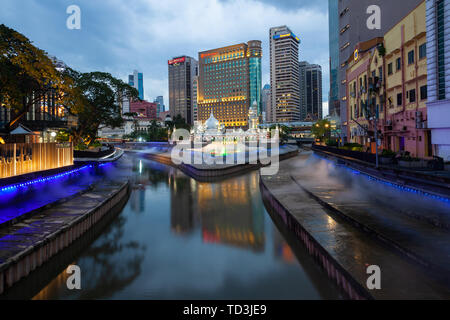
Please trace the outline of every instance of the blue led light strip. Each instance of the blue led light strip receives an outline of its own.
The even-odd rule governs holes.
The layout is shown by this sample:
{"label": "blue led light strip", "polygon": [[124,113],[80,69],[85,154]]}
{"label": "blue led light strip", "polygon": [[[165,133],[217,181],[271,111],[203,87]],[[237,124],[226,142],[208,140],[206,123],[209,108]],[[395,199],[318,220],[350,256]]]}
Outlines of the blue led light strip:
{"label": "blue led light strip", "polygon": [[433,198],[433,199],[445,202],[450,202],[450,199],[442,196],[440,196],[433,194],[417,189],[409,187],[407,187],[387,181],[382,179],[376,178],[368,174],[346,166],[341,164],[337,164],[333,161],[329,159],[320,156],[316,154],[313,154],[316,156],[324,160],[331,162],[337,167],[341,167],[347,170],[351,170],[353,174],[358,175],[362,175],[368,178],[369,180],[378,182],[397,189],[429,197]]}
{"label": "blue led light strip", "polygon": [[65,177],[72,174],[76,173],[89,168],[93,168],[95,166],[91,165],[87,165],[82,167],[56,175],[47,177],[44,177],[26,182],[14,184],[9,186],[1,187],[0,192],[11,191],[18,188],[27,187],[34,184],[38,183],[42,183],[54,180]]}

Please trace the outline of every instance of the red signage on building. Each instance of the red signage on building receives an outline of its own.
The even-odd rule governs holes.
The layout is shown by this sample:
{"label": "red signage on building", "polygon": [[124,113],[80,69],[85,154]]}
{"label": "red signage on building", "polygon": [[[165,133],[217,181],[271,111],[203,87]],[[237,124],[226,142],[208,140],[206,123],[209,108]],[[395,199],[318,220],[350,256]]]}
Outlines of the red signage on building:
{"label": "red signage on building", "polygon": [[202,59],[207,57],[214,56],[218,54],[217,52],[215,52],[211,53],[201,54],[201,57]]}
{"label": "red signage on building", "polygon": [[182,63],[184,63],[186,58],[184,57],[180,57],[182,58],[178,58],[171,60],[169,60],[168,63],[170,65]]}

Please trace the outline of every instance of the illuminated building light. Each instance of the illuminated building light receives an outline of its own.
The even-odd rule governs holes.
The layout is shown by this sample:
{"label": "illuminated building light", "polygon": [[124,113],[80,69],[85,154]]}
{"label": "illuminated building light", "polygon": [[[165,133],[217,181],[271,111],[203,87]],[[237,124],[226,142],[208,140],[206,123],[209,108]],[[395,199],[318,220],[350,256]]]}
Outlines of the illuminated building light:
{"label": "illuminated building light", "polygon": [[170,60],[168,62],[169,65],[184,63],[186,59],[185,57],[180,57],[182,58],[178,58]]}
{"label": "illuminated building light", "polygon": [[[94,165],[85,165],[85,166],[52,176],[44,177],[32,180],[27,182],[19,183],[7,186],[1,187],[0,192],[6,192],[16,190],[20,188],[26,188],[35,184],[40,183],[44,183],[53,181],[82,171],[94,167]],[[102,164],[104,165],[99,165],[102,166],[107,164]]]}

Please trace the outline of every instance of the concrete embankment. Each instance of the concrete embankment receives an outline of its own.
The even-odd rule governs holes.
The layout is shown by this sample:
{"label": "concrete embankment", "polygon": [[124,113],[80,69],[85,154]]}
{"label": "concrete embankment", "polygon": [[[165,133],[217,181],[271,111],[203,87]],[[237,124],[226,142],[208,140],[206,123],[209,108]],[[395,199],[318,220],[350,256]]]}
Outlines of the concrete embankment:
{"label": "concrete embankment", "polygon": [[84,234],[103,221],[103,219],[126,201],[129,195],[129,182],[105,182],[96,185],[93,190],[71,200],[42,212],[19,223],[0,229],[0,294],[9,290],[18,282],[36,271],[53,257],[62,252],[71,245]]}
{"label": "concrete embankment", "polygon": [[[243,164],[233,164],[199,165],[181,163],[183,164],[175,164],[172,160],[170,151],[158,153],[152,152],[144,152],[137,150],[126,150],[125,152],[136,154],[147,159],[159,162],[179,169],[189,176],[199,181],[206,182],[211,182],[241,174],[253,170],[259,169],[265,166],[260,162],[253,164],[249,163]],[[282,161],[297,156],[299,151],[297,147],[289,146],[279,152],[280,154],[277,160]]]}
{"label": "concrete embankment", "polygon": [[[274,219],[279,221],[306,247],[308,251],[322,267],[326,275],[340,287],[350,299],[448,299],[450,295],[448,288],[433,277],[424,271],[422,267],[403,257],[379,239],[368,234],[311,197],[295,180],[293,176],[298,169],[295,165],[299,158],[293,158],[282,163],[279,173],[274,176],[261,176],[260,186],[264,201]],[[373,265],[379,267],[381,271],[381,289],[370,290],[367,285],[370,274],[367,273],[367,268]]]}

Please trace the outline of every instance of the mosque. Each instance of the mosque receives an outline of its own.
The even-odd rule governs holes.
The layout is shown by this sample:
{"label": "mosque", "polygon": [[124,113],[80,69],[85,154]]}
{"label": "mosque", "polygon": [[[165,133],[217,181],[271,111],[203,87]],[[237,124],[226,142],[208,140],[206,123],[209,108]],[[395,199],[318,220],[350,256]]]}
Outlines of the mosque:
{"label": "mosque", "polygon": [[202,124],[196,124],[191,132],[191,137],[193,141],[210,142],[214,142],[233,143],[237,141],[258,141],[270,137],[269,129],[259,129],[259,120],[256,100],[249,109],[249,113],[248,118],[249,128],[245,131],[241,128],[238,129],[226,130],[224,124],[219,122],[214,116],[213,111],[208,119]]}

